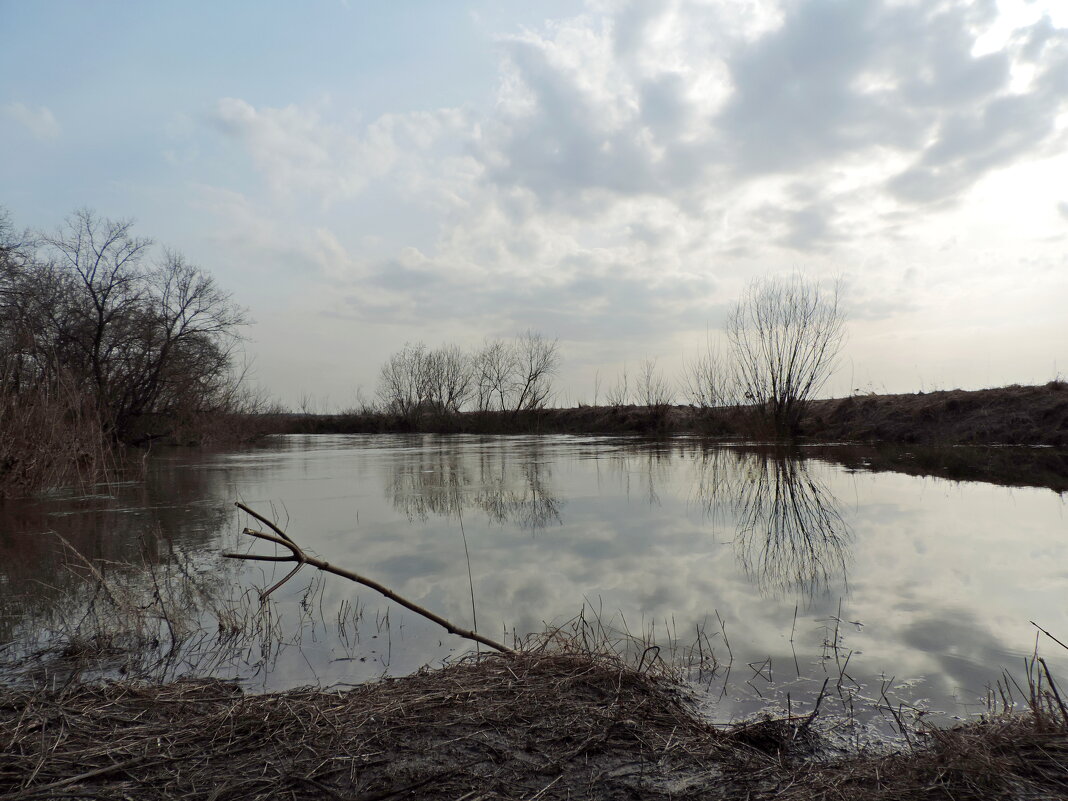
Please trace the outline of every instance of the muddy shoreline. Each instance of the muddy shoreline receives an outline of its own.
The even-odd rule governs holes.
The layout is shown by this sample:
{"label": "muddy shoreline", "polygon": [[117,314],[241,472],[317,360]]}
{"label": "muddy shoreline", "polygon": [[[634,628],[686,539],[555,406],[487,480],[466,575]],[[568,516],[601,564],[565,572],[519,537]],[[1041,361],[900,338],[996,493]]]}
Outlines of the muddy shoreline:
{"label": "muddy shoreline", "polygon": [[668,677],[630,668],[610,658],[577,654],[532,652],[490,657],[348,689],[304,689],[250,696],[234,685],[215,680],[154,684],[123,682],[42,689],[0,688],[0,799],[62,798],[371,799],[748,799],[1068,798],[1068,717],[1049,693],[1033,692],[1031,708],[952,729],[915,732],[912,748],[886,753],[822,753],[812,713],[714,728],[695,714],[682,689]]}
{"label": "muddy shoreline", "polygon": [[[812,401],[801,430],[801,441],[888,443],[936,445],[1023,445],[1068,448],[1068,382],[1053,381],[1041,386],[1014,386],[973,391],[955,390],[909,394],[881,395],[870,394]],[[409,432],[510,434],[533,433],[642,434],[656,435],[693,434],[730,439],[760,440],[767,437],[746,407],[722,407],[703,409],[690,406],[628,406],[593,406],[513,412],[467,412],[446,416],[429,414],[407,418],[371,411],[329,415],[279,415],[266,427],[274,433],[396,433]]]}

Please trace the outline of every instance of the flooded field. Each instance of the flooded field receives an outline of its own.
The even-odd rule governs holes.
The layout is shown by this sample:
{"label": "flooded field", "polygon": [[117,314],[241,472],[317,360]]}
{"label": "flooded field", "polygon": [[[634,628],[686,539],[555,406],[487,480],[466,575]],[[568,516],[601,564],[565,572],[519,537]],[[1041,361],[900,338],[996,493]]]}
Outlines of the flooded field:
{"label": "flooded field", "polygon": [[[663,441],[586,437],[290,436],[241,452],[166,451],[146,460],[144,481],[0,506],[0,658],[37,671],[56,671],[71,654],[71,637],[94,656],[91,671],[172,677],[193,674],[236,678],[255,691],[360,682],[386,674],[402,675],[470,650],[468,644],[350,582],[306,568],[260,607],[257,593],[282,578],[291,566],[222,559],[222,551],[264,549],[240,533],[252,521],[232,506],[238,500],[278,521],[306,550],[376,580],[465,627],[508,642],[570,621],[660,647],[659,655],[692,665],[712,716],[726,721],[765,708],[810,705],[820,693],[860,718],[881,704],[957,715],[983,710],[988,693],[1006,675],[1022,677],[1042,627],[1068,642],[1068,527],[1064,496],[1046,488],[1011,487],[867,470],[854,447],[845,461],[829,446],[785,453],[771,448],[723,447],[687,439]],[[1040,650],[1055,674],[1068,675],[1068,652],[1041,634]],[[59,640],[69,643],[65,652],[40,655]]]}

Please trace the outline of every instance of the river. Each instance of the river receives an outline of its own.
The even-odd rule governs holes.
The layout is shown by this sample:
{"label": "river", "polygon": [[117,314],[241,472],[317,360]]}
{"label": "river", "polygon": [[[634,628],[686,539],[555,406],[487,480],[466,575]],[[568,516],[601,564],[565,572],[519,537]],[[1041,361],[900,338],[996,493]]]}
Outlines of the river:
{"label": "river", "polygon": [[258,447],[235,451],[163,450],[144,460],[138,480],[5,503],[0,509],[0,656],[7,659],[6,679],[56,668],[71,652],[45,654],[51,644],[75,638],[97,658],[85,675],[213,675],[241,680],[249,690],[274,690],[309,684],[353,684],[455,659],[470,645],[359,586],[306,568],[259,606],[257,593],[285,575],[290,565],[222,559],[224,550],[272,553],[242,534],[244,525],[259,525],[233,507],[238,500],[279,522],[309,552],[374,579],[456,623],[509,642],[557,625],[660,646],[656,654],[694,667],[713,717],[727,721],[762,708],[804,707],[821,691],[841,704],[894,705],[960,715],[980,710],[1006,669],[1023,684],[1024,660],[1038,649],[1054,672],[1068,676],[1068,653],[1034,626],[1068,641],[1068,542],[1064,495],[1043,487],[1015,487],[867,470],[855,450],[847,468],[832,447],[793,450],[719,445],[686,438],[658,441],[613,437],[352,436],[279,436]]}

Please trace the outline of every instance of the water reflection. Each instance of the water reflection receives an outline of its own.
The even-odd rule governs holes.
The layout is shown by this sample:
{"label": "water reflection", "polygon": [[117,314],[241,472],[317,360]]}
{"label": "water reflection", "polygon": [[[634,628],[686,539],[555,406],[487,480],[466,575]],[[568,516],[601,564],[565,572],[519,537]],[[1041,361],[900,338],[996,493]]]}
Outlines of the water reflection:
{"label": "water reflection", "polygon": [[218,478],[209,471],[191,470],[179,462],[161,459],[142,481],[100,486],[88,495],[56,494],[46,498],[6,500],[0,507],[0,642],[8,642],[16,636],[16,628],[32,620],[35,627],[55,617],[55,605],[64,603],[85,584],[85,564],[152,566],[173,561],[174,553],[189,554],[209,552],[233,517],[228,504],[218,501]]}
{"label": "water reflection", "polygon": [[537,444],[521,450],[497,449],[473,449],[455,441],[441,441],[435,446],[408,453],[392,462],[386,486],[386,497],[394,507],[410,520],[426,521],[432,515],[455,519],[465,511],[481,511],[492,523],[513,525],[521,529],[534,531],[561,524],[563,503],[554,490],[551,467]]}
{"label": "water reflection", "polygon": [[[677,458],[686,457],[694,464],[696,495],[711,522],[730,522],[738,558],[747,575],[766,597],[796,596],[805,600],[831,591],[846,592],[850,533],[836,497],[797,450],[710,447],[697,442],[667,443],[623,443],[615,458],[600,460],[597,471],[614,481],[628,500],[639,500],[651,507],[660,505],[661,486],[671,487]],[[563,524],[564,503],[555,484],[550,460],[536,441],[523,448],[476,448],[458,440],[440,440],[429,446],[407,452],[392,462],[385,489],[388,501],[410,521],[426,521],[433,516],[456,519],[465,513],[480,512],[493,523],[533,531]]]}
{"label": "water reflection", "polygon": [[795,594],[809,599],[832,590],[841,596],[847,592],[847,550],[851,540],[849,529],[841,514],[839,501],[811,470],[811,462],[780,452],[739,453],[741,463],[728,482],[736,519],[736,542],[739,558],[746,573],[756,581],[765,595],[780,597]]}
{"label": "water reflection", "polygon": [[[567,620],[587,602],[636,630],[667,621],[680,637],[710,624],[719,658],[729,631],[739,693],[751,682],[767,693],[756,667],[774,661],[776,682],[795,677],[817,694],[828,671],[838,678],[838,664],[826,661],[829,641],[855,680],[878,691],[883,673],[922,684],[933,698],[973,697],[1034,646],[1027,621],[1033,619],[1064,638],[1068,623],[1061,599],[1068,581],[1063,498],[1045,490],[1015,490],[840,468],[831,450],[719,447],[688,439],[652,443],[628,438],[415,436],[287,437],[260,449],[218,454],[184,451],[155,457],[144,482],[93,495],[0,505],[0,638],[70,617],[62,598],[91,602],[84,572],[68,570],[58,531],[87,559],[106,566],[135,599],[153,600],[153,566],[173,564],[173,551],[192,554],[220,593],[270,586],[286,572],[222,570],[217,554],[241,541],[235,498],[276,516],[311,550],[338,564],[353,567],[462,625],[477,620],[487,634],[539,632],[547,622]],[[345,582],[327,580],[318,598],[304,598],[308,572],[277,596],[279,629],[289,636],[309,615],[323,617],[299,647],[284,646],[263,687],[353,681],[416,670],[459,646]],[[718,715],[728,717],[740,708],[721,698]],[[335,632],[335,618],[352,622],[347,638]],[[186,603],[178,594],[167,598],[168,609]],[[783,692],[800,699],[798,686],[784,685]],[[129,563],[126,578],[110,563]]]}

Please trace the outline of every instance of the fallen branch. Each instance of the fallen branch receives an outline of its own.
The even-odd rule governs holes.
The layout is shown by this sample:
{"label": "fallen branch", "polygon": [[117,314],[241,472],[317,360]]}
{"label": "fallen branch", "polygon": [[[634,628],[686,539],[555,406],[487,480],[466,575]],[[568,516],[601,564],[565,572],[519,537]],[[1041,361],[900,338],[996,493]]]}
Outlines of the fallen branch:
{"label": "fallen branch", "polygon": [[290,556],[272,556],[253,554],[223,553],[225,558],[259,561],[284,562],[296,562],[294,567],[284,578],[260,594],[261,602],[289,580],[306,564],[325,572],[340,576],[370,588],[408,609],[441,626],[448,632],[476,642],[504,653],[515,653],[513,649],[477,633],[459,627],[437,614],[399,595],[383,585],[349,570],[335,566],[324,560],[309,555],[273,522],[241,503],[235,503],[237,507],[272,530],[274,534],[247,528],[243,529],[243,533],[288,549]]}

